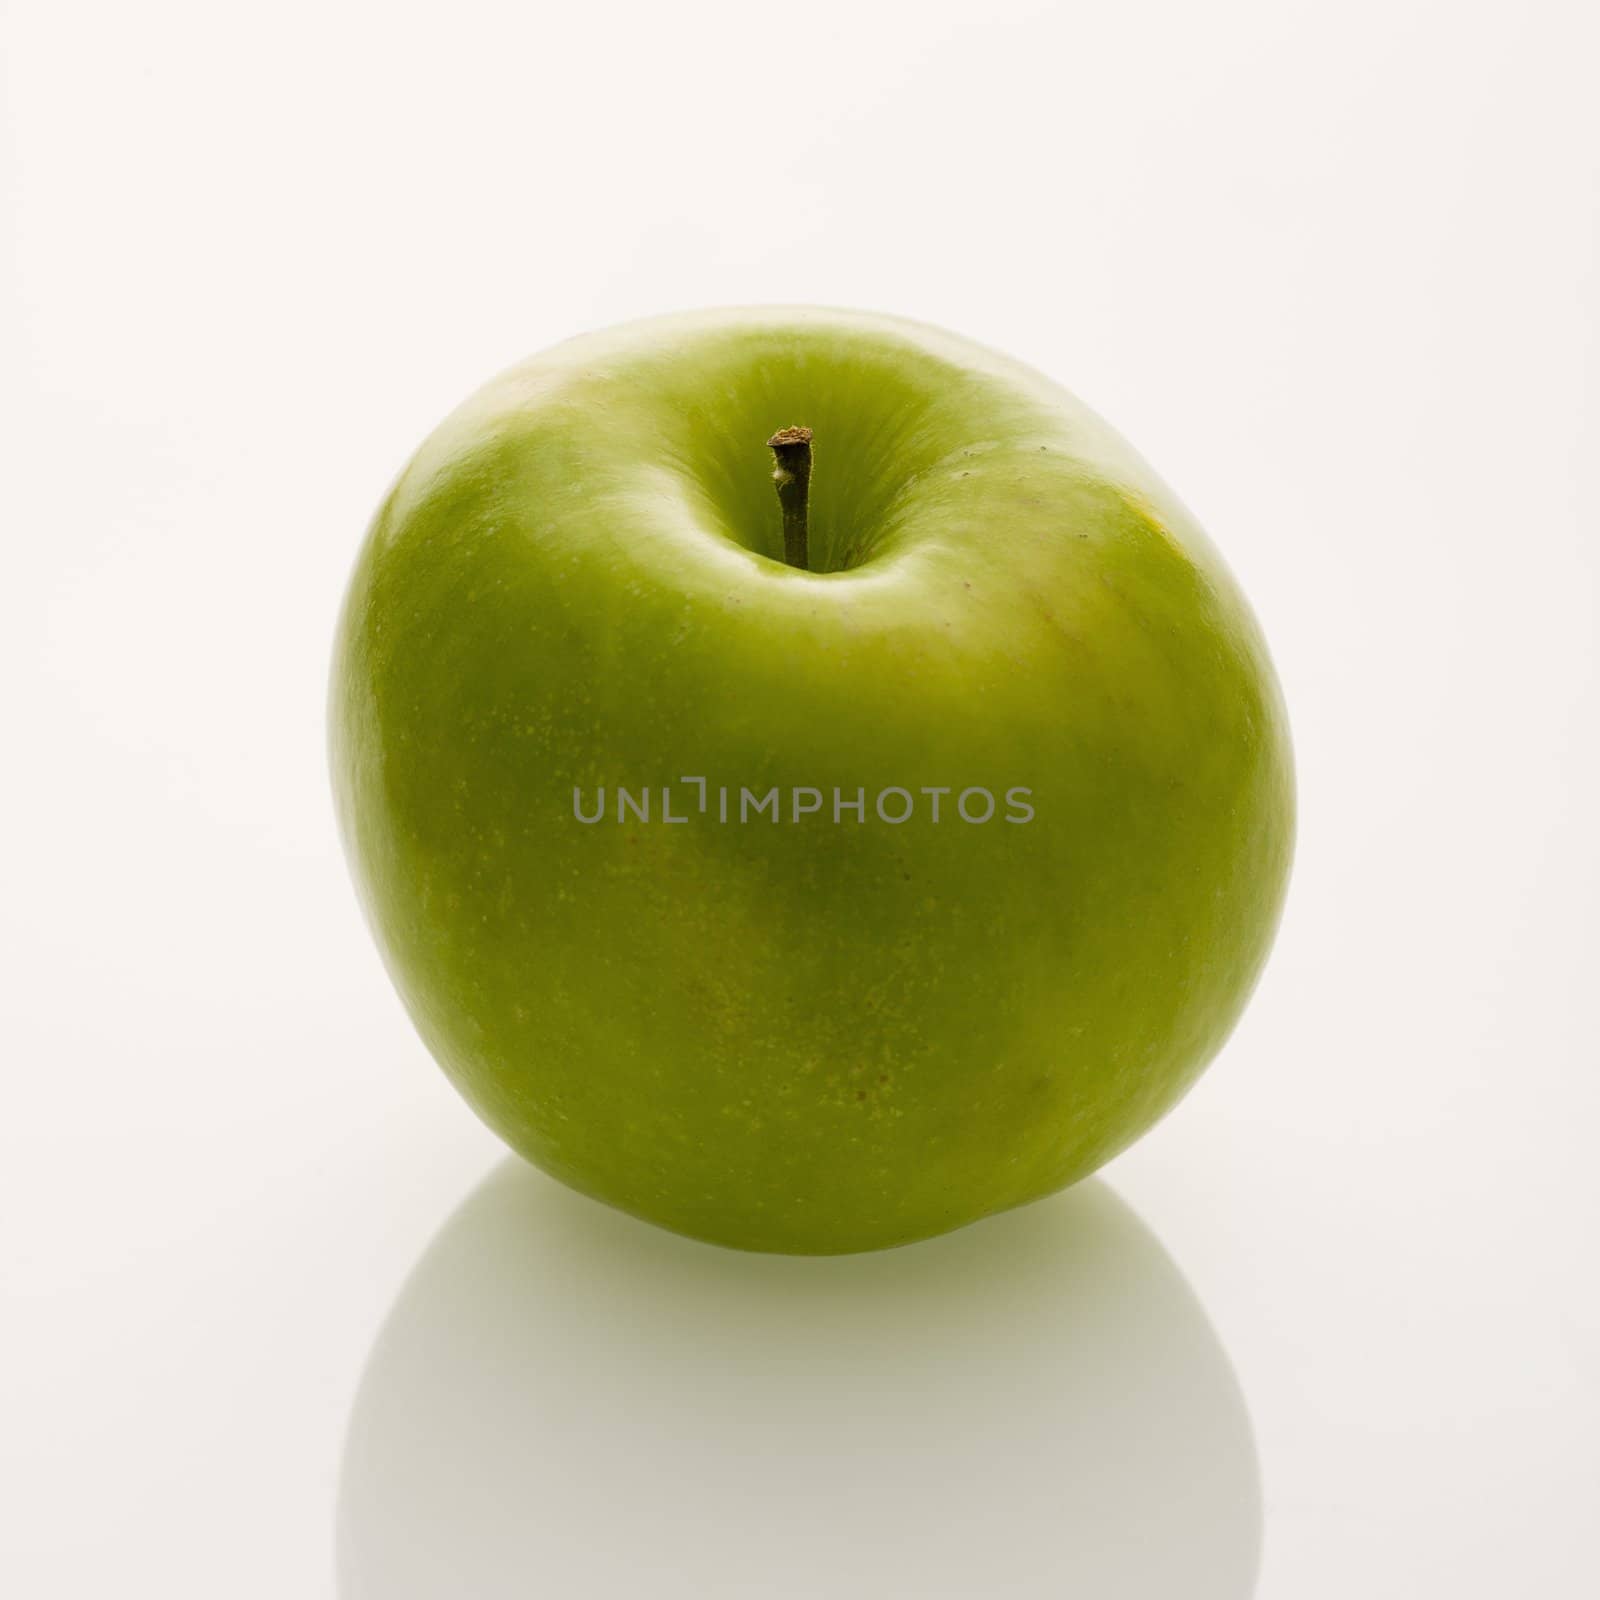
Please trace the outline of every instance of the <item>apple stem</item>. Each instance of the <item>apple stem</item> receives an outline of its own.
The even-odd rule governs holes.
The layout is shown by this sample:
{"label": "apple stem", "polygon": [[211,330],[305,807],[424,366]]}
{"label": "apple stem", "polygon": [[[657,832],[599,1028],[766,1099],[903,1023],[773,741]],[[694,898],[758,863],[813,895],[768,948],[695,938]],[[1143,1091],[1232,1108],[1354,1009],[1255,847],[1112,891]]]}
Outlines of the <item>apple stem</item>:
{"label": "apple stem", "polygon": [[773,475],[782,513],[785,562],[792,567],[804,570],[808,568],[808,516],[809,484],[812,467],[812,431],[809,427],[794,426],[784,428],[773,434],[767,443],[774,453],[776,465]]}

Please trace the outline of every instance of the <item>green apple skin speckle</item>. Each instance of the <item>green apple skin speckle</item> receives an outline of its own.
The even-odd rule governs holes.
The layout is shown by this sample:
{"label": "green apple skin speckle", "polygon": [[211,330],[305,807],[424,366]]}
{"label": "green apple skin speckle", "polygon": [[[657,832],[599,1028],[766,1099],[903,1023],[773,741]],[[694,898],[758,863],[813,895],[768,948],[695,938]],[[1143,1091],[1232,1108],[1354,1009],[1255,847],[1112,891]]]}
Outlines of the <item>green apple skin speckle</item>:
{"label": "green apple skin speckle", "polygon": [[[360,896],[388,969],[425,1043],[479,1116],[521,1155],[580,1191],[670,1229],[740,1248],[805,1253],[855,1252],[916,1240],[1046,1195],[1091,1173],[1173,1107],[1222,1045],[1257,981],[1278,921],[1292,853],[1294,793],[1286,715],[1261,633],[1219,554],[1152,470],[1091,411],[1033,370],[933,328],[881,316],[787,307],[668,316],[573,340],[501,375],[446,420],[404,470],[366,534],[338,625],[331,689],[331,760],[339,821]],[[793,423],[815,430],[808,571],[786,566],[767,437]],[[779,790],[785,815],[738,821],[739,790]],[[992,820],[966,824],[952,809],[966,787],[997,796]],[[875,795],[910,790],[915,814],[896,826],[875,816]],[[652,791],[650,821],[617,820],[616,788]],[[794,789],[821,789],[823,810],[791,820]],[[1010,788],[1027,788],[1032,820],[1007,822]],[[831,815],[835,787],[867,810]],[[936,823],[923,788],[948,788]]]}

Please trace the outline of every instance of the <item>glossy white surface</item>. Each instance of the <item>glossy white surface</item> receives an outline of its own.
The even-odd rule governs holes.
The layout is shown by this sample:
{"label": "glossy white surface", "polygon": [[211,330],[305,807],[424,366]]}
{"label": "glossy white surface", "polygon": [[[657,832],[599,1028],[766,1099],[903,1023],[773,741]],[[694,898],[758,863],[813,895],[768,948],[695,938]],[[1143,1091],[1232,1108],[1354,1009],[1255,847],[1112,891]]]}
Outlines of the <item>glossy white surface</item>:
{"label": "glossy white surface", "polygon": [[[1593,16],[1577,4],[811,6],[806,20],[745,5],[627,8],[95,5],[5,9],[4,582],[0,587],[7,861],[0,907],[0,1590],[33,1600],[134,1593],[194,1600],[804,1595],[1393,1600],[1587,1594],[1600,1585],[1600,1298],[1595,1263],[1596,541],[1596,149]],[[1041,1207],[890,1256],[817,1263],[731,1256],[651,1232],[504,1162],[415,1042],[359,921],[335,845],[322,765],[322,689],[332,619],[361,528],[393,471],[435,420],[490,371],[576,330],[679,305],[786,300],[862,305],[928,318],[1027,358],[1073,386],[1153,459],[1223,546],[1272,639],[1296,729],[1302,789],[1301,855],[1277,955],[1236,1038],[1185,1106],[1095,1183]]]}

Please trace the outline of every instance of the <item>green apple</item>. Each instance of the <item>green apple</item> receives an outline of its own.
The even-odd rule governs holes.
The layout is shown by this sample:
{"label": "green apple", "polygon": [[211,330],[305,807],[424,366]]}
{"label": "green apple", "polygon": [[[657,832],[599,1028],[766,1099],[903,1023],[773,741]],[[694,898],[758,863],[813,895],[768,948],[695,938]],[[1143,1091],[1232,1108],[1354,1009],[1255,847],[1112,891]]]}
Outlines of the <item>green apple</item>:
{"label": "green apple", "polygon": [[1224,1041],[1258,978],[1279,916],[1293,845],[1293,777],[1285,714],[1261,633],[1226,567],[1180,502],[1114,432],[1066,392],[1027,367],[919,323],[825,309],[743,309],[655,319],[567,342],[496,379],[444,422],[405,468],[366,535],[338,628],[331,692],[331,756],[339,819],[365,911],[404,1003],[429,1048],[478,1114],[523,1156],[585,1193],[675,1230],[746,1249],[824,1253],[894,1246],[1032,1200],[1082,1178],[1136,1138],[1181,1097]]}

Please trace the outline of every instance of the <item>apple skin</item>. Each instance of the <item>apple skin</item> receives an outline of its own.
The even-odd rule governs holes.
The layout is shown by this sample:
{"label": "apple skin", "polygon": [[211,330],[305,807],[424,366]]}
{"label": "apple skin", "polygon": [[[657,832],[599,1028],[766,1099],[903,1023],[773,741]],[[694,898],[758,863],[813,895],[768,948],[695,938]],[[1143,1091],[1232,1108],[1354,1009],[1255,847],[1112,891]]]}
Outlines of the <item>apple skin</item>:
{"label": "apple skin", "polygon": [[[920,323],[832,310],[775,307],[661,317],[569,341],[496,378],[441,425],[406,467],[367,532],[337,629],[329,741],[338,816],[361,901],[394,982],[425,1043],[480,1117],[521,1155],[580,1191],[671,1229],[735,1247],[801,1253],[850,1252],[904,1243],[1046,1195],[1096,1170],[1177,1103],[1227,1037],[1260,974],[1279,916],[1292,855],[1294,784],[1285,712],[1261,633],[1221,558],[1173,494],[1104,422],[1032,369]],[[810,572],[785,567],[767,436],[793,422],[815,430]],[[925,786],[1029,788],[1032,821],[968,824],[916,792]],[[680,825],[616,821],[614,786],[672,788]],[[717,786],[783,791],[784,820],[716,821]],[[895,785],[924,803],[898,827],[874,816],[874,795]],[[867,796],[866,821],[831,817],[833,787]],[[821,788],[825,810],[791,822],[789,790]],[[603,785],[609,813],[595,825],[574,818],[574,788],[591,809]],[[685,776],[706,778],[713,809],[700,815]]]}

